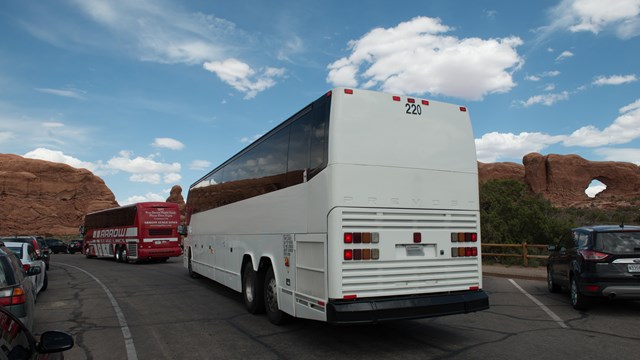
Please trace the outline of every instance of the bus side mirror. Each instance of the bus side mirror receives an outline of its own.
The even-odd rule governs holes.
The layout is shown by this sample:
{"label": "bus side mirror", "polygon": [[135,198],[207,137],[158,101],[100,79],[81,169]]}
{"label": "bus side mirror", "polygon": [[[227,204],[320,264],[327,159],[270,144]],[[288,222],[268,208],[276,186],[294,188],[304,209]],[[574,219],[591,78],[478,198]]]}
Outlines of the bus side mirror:
{"label": "bus side mirror", "polygon": [[184,225],[179,225],[177,229],[177,231],[180,235],[184,236],[188,235],[188,226]]}

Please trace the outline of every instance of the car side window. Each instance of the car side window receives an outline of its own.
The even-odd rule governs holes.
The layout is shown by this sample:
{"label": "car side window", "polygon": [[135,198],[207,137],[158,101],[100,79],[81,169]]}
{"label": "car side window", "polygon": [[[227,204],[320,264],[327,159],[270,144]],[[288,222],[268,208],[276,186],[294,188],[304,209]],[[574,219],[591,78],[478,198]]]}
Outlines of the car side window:
{"label": "car side window", "polygon": [[16,256],[16,255],[12,253],[8,257],[12,265],[15,270],[15,274],[17,282],[18,283],[22,283],[23,280],[25,276],[25,274],[24,270],[20,261]]}
{"label": "car side window", "polygon": [[589,234],[585,233],[580,233],[578,239],[577,245],[578,249],[582,250],[583,249],[587,249],[589,245],[589,241],[590,237]]}
{"label": "car side window", "polygon": [[564,250],[565,251],[569,249],[571,249],[575,247],[575,243],[574,238],[577,234],[574,232],[568,232],[561,238],[560,243],[560,250]]}
{"label": "car side window", "polygon": [[33,247],[29,245],[28,248],[28,256],[31,261],[33,261],[37,260],[37,255]]}

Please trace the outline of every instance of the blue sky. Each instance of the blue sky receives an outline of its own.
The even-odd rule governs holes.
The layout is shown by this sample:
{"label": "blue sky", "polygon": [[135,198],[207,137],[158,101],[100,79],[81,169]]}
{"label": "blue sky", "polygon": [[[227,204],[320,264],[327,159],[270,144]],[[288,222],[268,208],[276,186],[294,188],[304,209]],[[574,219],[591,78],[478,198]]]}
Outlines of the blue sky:
{"label": "blue sky", "polygon": [[121,205],[137,201],[166,199],[171,185],[181,184],[185,198],[189,185],[262,134],[336,85],[365,88],[460,104],[469,107],[479,160],[485,162],[509,161],[520,163],[525,153],[577,154],[591,161],[622,161],[640,164],[640,0],[565,0],[543,1],[261,1],[9,0],[0,2],[0,151],[87,168],[103,178]]}

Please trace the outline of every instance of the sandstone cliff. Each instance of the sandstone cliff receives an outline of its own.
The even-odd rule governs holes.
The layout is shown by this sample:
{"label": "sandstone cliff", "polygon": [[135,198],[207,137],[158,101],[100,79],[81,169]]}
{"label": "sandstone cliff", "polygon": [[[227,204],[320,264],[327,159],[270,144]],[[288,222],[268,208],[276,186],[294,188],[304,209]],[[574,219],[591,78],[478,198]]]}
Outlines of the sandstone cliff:
{"label": "sandstone cliff", "polygon": [[85,213],[118,206],[114,195],[102,180],[85,169],[79,169],[63,164],[25,158],[10,154],[0,154],[0,231],[0,235],[15,235],[19,234],[38,235],[52,234],[57,235],[76,235]]}
{"label": "sandstone cliff", "polygon": [[[487,164],[479,163],[479,177],[481,182],[491,179],[512,179],[524,182],[533,193],[541,194],[556,206],[563,207],[579,207],[594,206],[602,208],[614,208],[622,206],[637,205],[640,201],[640,167],[631,163],[607,161],[589,161],[577,155],[560,155],[552,154],[544,156],[537,153],[530,153],[523,158],[523,165],[512,163],[499,163]],[[593,180],[598,180],[607,186],[606,190],[598,194],[594,198],[590,198],[585,194],[585,190]]]}

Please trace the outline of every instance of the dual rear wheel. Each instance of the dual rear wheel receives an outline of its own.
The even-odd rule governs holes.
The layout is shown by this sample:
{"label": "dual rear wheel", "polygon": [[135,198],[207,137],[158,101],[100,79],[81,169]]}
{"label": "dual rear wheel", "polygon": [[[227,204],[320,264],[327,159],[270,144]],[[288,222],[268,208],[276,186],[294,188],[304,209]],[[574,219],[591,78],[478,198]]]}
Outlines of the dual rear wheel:
{"label": "dual rear wheel", "polygon": [[290,316],[279,309],[278,300],[277,283],[273,269],[269,264],[264,272],[264,269],[257,272],[253,269],[251,262],[247,262],[244,267],[242,282],[242,290],[244,302],[248,312],[254,314],[265,312],[270,322],[276,325],[282,325],[288,321]]}

